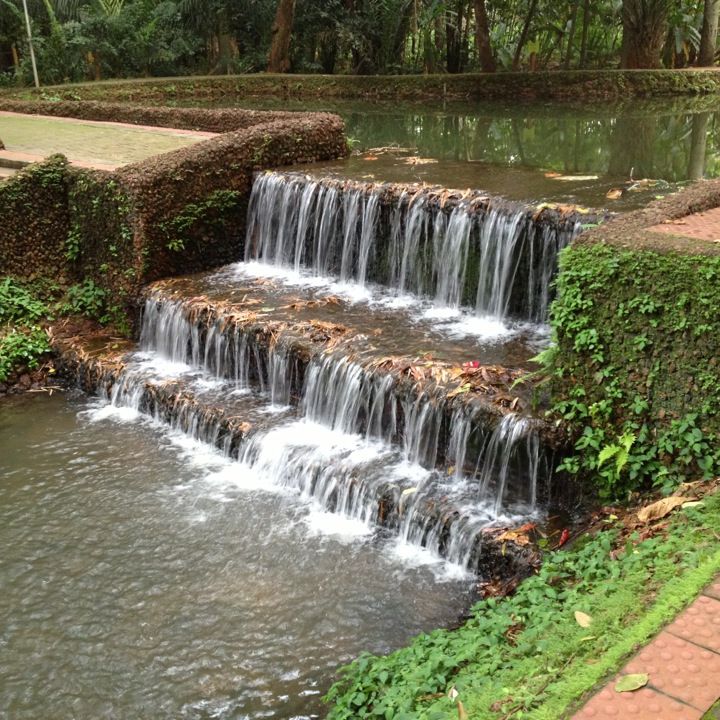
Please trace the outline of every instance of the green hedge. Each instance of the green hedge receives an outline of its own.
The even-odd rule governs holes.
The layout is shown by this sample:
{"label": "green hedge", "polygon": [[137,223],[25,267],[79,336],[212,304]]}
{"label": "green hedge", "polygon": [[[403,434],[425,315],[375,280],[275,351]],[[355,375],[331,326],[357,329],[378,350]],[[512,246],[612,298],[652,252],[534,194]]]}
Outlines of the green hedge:
{"label": "green hedge", "polygon": [[712,476],[720,465],[720,257],[627,249],[608,244],[579,244],[563,251],[557,283],[558,296],[550,312],[556,343],[542,358],[551,372],[555,413],[568,425],[576,452],[560,466],[571,474],[597,478],[602,493],[609,497],[652,485],[668,489],[685,479]]}

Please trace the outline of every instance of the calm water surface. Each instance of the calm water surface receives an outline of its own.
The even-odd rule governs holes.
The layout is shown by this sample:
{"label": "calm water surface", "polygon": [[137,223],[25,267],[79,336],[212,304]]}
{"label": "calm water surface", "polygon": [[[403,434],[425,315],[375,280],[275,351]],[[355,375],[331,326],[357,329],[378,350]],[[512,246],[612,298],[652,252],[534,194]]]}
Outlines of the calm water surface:
{"label": "calm water surface", "polygon": [[452,622],[468,603],[469,581],[444,577],[447,568],[409,554],[390,540],[364,535],[292,495],[239,489],[233,466],[210,450],[171,435],[126,411],[118,417],[81,396],[69,398],[28,397],[0,404],[0,699],[0,715],[14,720],[48,718],[304,718],[322,715],[321,698],[338,666],[364,650],[386,653],[418,632]]}
{"label": "calm water surface", "polygon": [[[720,176],[720,116],[715,98],[687,98],[593,104],[527,102],[401,103],[344,101],[336,99],[294,100],[291,96],[284,99],[226,99],[221,104],[266,109],[321,110],[337,112],[346,120],[347,134],[358,156],[330,166],[333,173],[371,180],[434,183],[457,188],[479,188],[514,199],[570,202],[618,210],[638,207],[692,179]],[[619,200],[610,200],[605,197],[611,188],[627,191]],[[654,184],[630,190],[632,180],[654,180]],[[399,148],[405,152],[389,152],[388,148]],[[437,162],[412,162],[412,158]]]}

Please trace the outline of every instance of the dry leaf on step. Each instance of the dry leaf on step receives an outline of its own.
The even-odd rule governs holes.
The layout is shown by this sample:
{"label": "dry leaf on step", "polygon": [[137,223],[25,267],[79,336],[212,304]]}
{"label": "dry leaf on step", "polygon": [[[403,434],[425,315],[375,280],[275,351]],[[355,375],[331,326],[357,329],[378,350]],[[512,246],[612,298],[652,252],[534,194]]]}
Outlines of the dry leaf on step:
{"label": "dry leaf on step", "polygon": [[686,498],[671,496],[660,500],[652,504],[641,509],[638,513],[638,521],[646,523],[666,516],[678,507],[684,504],[687,500]]}

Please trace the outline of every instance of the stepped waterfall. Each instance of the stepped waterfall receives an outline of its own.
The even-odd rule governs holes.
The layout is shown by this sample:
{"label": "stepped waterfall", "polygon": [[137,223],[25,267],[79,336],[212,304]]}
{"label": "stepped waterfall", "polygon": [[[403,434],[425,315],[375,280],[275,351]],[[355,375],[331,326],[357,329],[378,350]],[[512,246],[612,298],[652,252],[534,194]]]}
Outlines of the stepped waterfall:
{"label": "stepped waterfall", "polygon": [[[215,448],[236,462],[237,472],[252,485],[295,493],[323,508],[474,572],[481,568],[486,529],[523,521],[541,511],[551,480],[552,458],[540,439],[537,421],[511,409],[498,414],[492,424],[478,407],[436,385],[407,387],[393,372],[382,372],[369,351],[362,356],[333,349],[302,355],[288,339],[263,330],[262,323],[237,325],[232,303],[213,316],[197,312],[192,302],[155,288],[146,297],[139,350],[129,358],[121,375],[105,389],[113,406],[132,408]],[[248,212],[246,260],[291,267],[315,277],[334,275],[345,281],[383,285],[395,291],[429,298],[439,306],[470,306],[474,312],[539,322],[545,319],[557,252],[579,231],[578,221],[538,223],[526,207],[461,201],[442,206],[433,193],[387,195],[385,191],[279,173],[258,176]],[[226,274],[214,282],[231,283]]]}

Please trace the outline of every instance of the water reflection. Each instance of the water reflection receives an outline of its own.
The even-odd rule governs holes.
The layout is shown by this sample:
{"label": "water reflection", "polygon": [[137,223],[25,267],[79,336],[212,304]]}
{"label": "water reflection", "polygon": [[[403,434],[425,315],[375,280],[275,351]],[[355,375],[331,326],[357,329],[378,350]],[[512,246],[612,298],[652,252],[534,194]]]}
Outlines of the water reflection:
{"label": "water reflection", "polygon": [[[513,104],[493,102],[408,104],[362,102],[337,100],[247,99],[227,101],[223,104],[269,109],[320,110],[339,112],[346,121],[347,133],[356,151],[389,147],[407,148],[409,154],[441,161],[437,164],[406,168],[356,163],[346,168],[349,175],[368,179],[435,182],[459,187],[474,186],[516,197],[585,202],[596,206],[625,207],[639,206],[689,180],[720,176],[720,135],[716,98],[702,97],[594,105],[521,102]],[[640,193],[625,194],[619,204],[606,201],[605,194],[614,187],[625,189],[633,178],[665,181]],[[546,177],[552,173],[585,178],[574,185],[572,180]]]}

